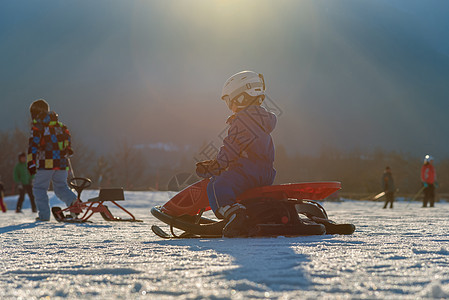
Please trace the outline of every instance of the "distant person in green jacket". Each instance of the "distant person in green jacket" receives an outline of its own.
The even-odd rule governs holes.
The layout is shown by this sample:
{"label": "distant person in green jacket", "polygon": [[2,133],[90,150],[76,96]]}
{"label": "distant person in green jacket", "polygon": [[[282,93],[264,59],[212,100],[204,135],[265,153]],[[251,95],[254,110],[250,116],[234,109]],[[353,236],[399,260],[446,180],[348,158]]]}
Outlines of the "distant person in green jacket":
{"label": "distant person in green jacket", "polygon": [[26,153],[21,152],[18,157],[19,162],[16,165],[14,169],[14,180],[18,187],[19,191],[19,197],[17,203],[16,209],[16,213],[20,213],[22,211],[22,207],[26,192],[28,195],[30,200],[31,206],[33,212],[37,212],[33,193],[32,188],[32,176],[28,170],[27,165]]}

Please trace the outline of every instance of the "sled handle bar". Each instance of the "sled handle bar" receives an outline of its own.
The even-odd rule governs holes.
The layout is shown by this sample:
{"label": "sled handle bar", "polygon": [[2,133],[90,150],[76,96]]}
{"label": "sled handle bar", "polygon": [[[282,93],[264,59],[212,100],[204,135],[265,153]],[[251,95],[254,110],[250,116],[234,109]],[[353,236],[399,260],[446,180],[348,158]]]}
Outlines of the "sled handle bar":
{"label": "sled handle bar", "polygon": [[[81,192],[86,188],[90,187],[92,183],[92,182],[89,178],[79,177],[74,177],[69,180],[69,185],[76,191],[78,195],[78,199],[80,199]],[[81,181],[80,185],[76,182]]]}

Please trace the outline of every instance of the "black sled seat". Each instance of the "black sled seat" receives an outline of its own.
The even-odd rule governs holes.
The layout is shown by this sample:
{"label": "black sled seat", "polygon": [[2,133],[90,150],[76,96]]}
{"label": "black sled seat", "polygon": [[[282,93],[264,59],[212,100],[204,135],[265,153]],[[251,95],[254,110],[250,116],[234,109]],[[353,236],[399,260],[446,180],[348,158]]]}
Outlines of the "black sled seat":
{"label": "black sled seat", "polygon": [[[111,221],[143,222],[140,220],[136,219],[132,213],[116,202],[125,200],[123,188],[101,188],[98,196],[90,199],[85,202],[80,201],[80,197],[82,190],[90,186],[91,182],[88,178],[74,178],[69,181],[70,186],[76,190],[78,194],[78,201],[65,209],[61,209],[58,207],[53,207],[52,212],[56,220],[63,222],[74,222],[81,223],[86,222],[96,213],[100,213],[104,220]],[[114,216],[109,209],[105,202],[108,202],[114,205],[126,213],[131,218],[124,219]],[[77,185],[76,181],[82,181],[82,185]],[[70,214],[65,214],[67,212]]]}
{"label": "black sled seat", "polygon": [[89,199],[87,202],[93,202],[110,201],[114,200],[115,201],[121,201],[125,200],[123,188],[102,188],[101,190],[100,188],[99,196],[94,198]]}

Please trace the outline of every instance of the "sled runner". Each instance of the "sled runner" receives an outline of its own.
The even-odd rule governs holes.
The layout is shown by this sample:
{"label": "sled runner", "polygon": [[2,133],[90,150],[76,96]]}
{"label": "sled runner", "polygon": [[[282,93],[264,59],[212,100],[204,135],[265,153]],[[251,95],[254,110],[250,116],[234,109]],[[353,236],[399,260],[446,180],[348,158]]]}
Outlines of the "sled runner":
{"label": "sled runner", "polygon": [[[331,234],[352,234],[356,227],[351,224],[338,224],[328,219],[326,211],[316,200],[322,200],[341,188],[341,184],[337,182],[311,182],[259,187],[249,190],[238,197],[237,201],[245,206],[249,217],[249,236],[253,237],[276,236],[297,236]],[[152,207],[151,212],[156,218],[170,226],[171,236],[158,226],[153,225],[152,230],[155,234],[163,238],[196,238],[200,237],[213,238],[221,237],[225,221],[210,219],[203,216],[204,211],[210,210],[206,189],[210,179],[204,179],[190,186],[183,190],[162,206]],[[180,236],[175,233],[174,228],[184,231]]]}
{"label": "sled runner", "polygon": [[[59,207],[52,207],[52,213],[56,220],[60,222],[79,223],[90,222],[89,219],[94,213],[100,213],[104,220],[109,221],[118,221],[139,222],[143,222],[135,218],[130,212],[116,202],[125,200],[124,193],[122,188],[114,188],[100,189],[99,196],[88,200],[85,202],[81,202],[81,194],[84,189],[90,187],[91,183],[91,180],[87,178],[77,177],[78,178],[73,178],[69,181],[69,185],[77,192],[77,201],[69,207],[62,209]],[[128,214],[132,218],[124,219],[113,216],[113,215],[107,206],[103,204],[106,202],[113,204]],[[80,181],[80,184],[76,183]]]}

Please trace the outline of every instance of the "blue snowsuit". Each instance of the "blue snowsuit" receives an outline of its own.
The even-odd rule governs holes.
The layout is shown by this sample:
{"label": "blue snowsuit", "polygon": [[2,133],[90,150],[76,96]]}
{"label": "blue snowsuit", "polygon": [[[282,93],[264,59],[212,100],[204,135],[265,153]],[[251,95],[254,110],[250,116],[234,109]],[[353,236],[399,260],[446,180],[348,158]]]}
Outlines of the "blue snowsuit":
{"label": "blue snowsuit", "polygon": [[[207,191],[210,205],[213,211],[217,214],[218,208],[228,205],[234,204],[237,196],[249,189],[272,184],[274,180],[276,172],[273,167],[274,157],[274,145],[270,134],[274,129],[277,120],[275,115],[269,112],[260,106],[252,105],[232,115],[227,121],[230,127],[217,156],[217,161],[221,169],[225,169],[220,175],[212,176],[210,182],[207,187]],[[218,214],[217,217],[223,217]]]}

